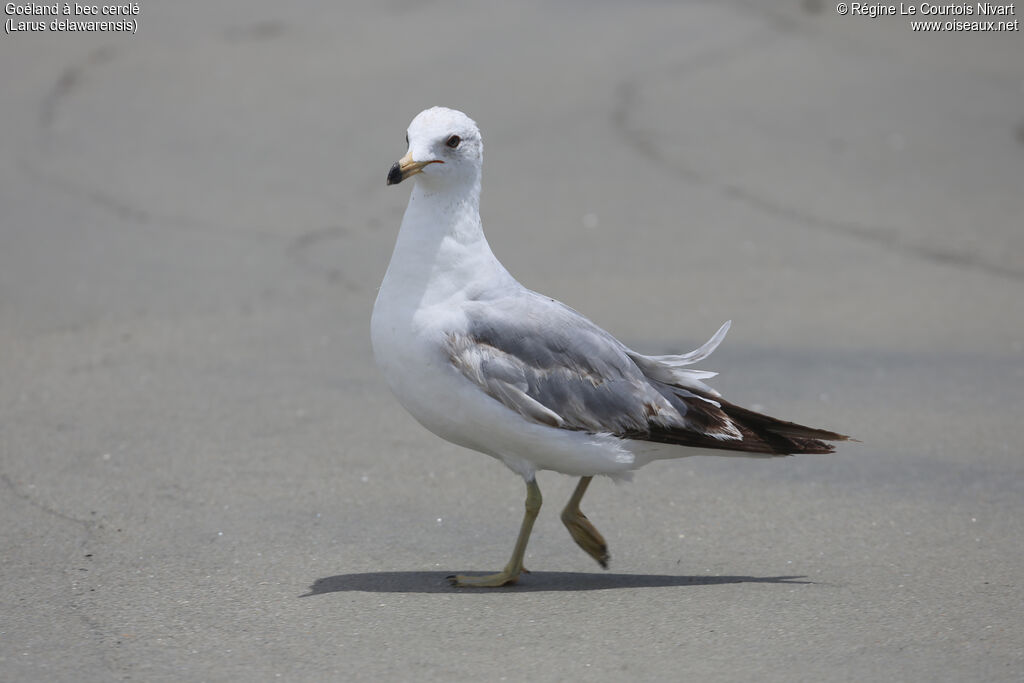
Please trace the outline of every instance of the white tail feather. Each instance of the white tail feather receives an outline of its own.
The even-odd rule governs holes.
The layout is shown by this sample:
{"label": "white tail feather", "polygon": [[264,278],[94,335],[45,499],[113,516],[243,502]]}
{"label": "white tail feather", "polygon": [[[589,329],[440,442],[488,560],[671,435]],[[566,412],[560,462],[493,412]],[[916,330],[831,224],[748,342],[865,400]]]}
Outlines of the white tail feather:
{"label": "white tail feather", "polygon": [[686,354],[674,355],[647,356],[630,351],[629,356],[648,377],[669,384],[696,389],[718,397],[719,393],[701,381],[717,375],[715,372],[685,368],[706,358],[723,342],[732,322],[727,320],[707,342],[697,349]]}
{"label": "white tail feather", "polygon": [[712,337],[707,342],[697,349],[686,354],[674,355],[648,356],[648,358],[672,367],[679,367],[694,364],[708,357],[720,344],[724,339],[731,325],[731,321],[726,321]]}

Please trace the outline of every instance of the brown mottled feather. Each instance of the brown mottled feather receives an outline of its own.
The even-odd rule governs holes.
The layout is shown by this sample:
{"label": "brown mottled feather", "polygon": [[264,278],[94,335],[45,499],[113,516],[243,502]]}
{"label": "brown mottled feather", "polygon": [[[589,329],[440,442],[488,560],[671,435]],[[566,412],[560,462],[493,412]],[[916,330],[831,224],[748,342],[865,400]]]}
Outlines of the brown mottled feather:
{"label": "brown mottled feather", "polygon": [[[728,450],[778,456],[796,454],[822,454],[834,452],[834,445],[825,442],[850,440],[848,436],[779,419],[732,404],[718,397],[713,397],[717,407],[699,399],[686,398],[681,399],[687,406],[686,420],[697,429],[665,429],[652,425],[646,434],[640,433],[630,437],[649,441],[695,447]],[[724,418],[738,428],[743,438],[739,440],[715,438],[709,434]]]}

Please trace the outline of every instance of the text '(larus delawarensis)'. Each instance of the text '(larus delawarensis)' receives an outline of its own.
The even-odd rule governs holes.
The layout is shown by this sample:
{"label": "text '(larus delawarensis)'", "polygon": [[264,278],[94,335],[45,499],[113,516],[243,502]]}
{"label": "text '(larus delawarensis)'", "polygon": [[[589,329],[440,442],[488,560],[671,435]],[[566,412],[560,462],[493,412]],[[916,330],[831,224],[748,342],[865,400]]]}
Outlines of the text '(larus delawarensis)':
{"label": "text '(larus delawarensis)'", "polygon": [[457,586],[499,586],[516,582],[523,570],[523,556],[542,498],[535,476],[540,469],[582,477],[561,516],[575,542],[605,568],[609,558],[606,541],[580,510],[580,503],[593,475],[626,478],[632,471],[655,460],[707,454],[762,456],[833,452],[830,442],[849,439],[845,435],[784,421],[730,404],[704,382],[715,373],[689,367],[709,356],[727,334],[728,321],[704,345],[688,354],[649,356],[635,352],[573,309],[524,287],[497,260],[484,236],[479,211],[482,164],[482,138],[476,123],[460,111],[435,106],[417,115],[407,129],[408,152],[388,172],[388,185],[415,180],[394,250],[373,309],[371,326],[373,350],[382,375],[403,407],[422,425],[444,439],[497,458],[526,481],[525,515],[510,560],[502,571],[490,575],[448,577]]}

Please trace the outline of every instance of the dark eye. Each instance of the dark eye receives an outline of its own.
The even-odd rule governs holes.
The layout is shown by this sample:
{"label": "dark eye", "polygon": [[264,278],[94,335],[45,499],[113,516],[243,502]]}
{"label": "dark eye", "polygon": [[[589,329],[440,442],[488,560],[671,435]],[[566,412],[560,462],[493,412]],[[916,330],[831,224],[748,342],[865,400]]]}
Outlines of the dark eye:
{"label": "dark eye", "polygon": [[461,138],[456,135],[451,135],[446,141],[446,145],[450,148],[457,148],[461,142]]}
{"label": "dark eye", "polygon": [[408,133],[405,137],[405,140],[408,147],[409,141]]}

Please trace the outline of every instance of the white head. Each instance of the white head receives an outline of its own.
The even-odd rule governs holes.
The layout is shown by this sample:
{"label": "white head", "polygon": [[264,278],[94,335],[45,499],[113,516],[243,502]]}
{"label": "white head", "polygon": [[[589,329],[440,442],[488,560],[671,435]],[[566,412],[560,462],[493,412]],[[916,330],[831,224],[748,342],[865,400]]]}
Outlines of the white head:
{"label": "white head", "polygon": [[408,150],[405,156],[391,167],[387,180],[388,185],[396,184],[412,176],[418,176],[417,181],[439,189],[443,186],[479,180],[482,164],[482,138],[476,123],[462,112],[442,107],[433,107],[422,112],[415,117],[407,129]]}

